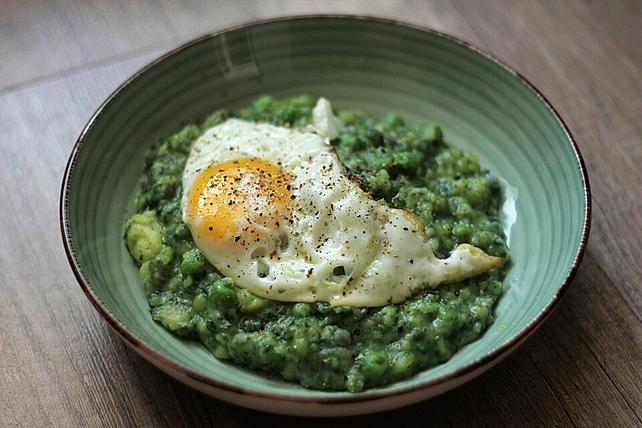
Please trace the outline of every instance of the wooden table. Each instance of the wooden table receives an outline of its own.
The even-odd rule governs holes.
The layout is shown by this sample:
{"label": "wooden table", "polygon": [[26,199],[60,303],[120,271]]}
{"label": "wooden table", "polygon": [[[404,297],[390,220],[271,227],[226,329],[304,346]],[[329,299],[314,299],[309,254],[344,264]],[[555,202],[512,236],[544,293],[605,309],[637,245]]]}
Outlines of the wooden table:
{"label": "wooden table", "polygon": [[[379,421],[389,426],[468,425],[515,426],[642,426],[642,2],[636,0],[607,2],[445,1],[344,1],[176,2],[169,0],[106,2],[77,0],[43,1],[1,0],[0,5],[0,223],[0,426],[178,426],[187,425],[248,426],[376,426]],[[360,13],[391,17],[422,24],[459,36],[493,53],[530,78],[556,106],[572,130],[585,157],[593,190],[593,227],[588,248],[575,281],[556,312],[525,345],[492,370],[471,383],[432,400],[384,414],[327,421],[280,417],[239,408],[197,393],[161,373],[129,350],[92,308],[73,277],[62,248],[58,223],[59,186],[66,160],[77,135],[96,107],[121,81],[146,62],[196,35],[252,19],[313,12]]]}

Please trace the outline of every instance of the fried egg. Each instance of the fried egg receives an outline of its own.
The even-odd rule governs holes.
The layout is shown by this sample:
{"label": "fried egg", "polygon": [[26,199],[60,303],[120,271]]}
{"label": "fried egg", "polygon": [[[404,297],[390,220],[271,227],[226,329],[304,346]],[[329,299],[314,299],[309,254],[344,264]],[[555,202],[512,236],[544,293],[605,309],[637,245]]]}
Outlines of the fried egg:
{"label": "fried egg", "polygon": [[473,277],[503,263],[502,259],[489,256],[481,250],[468,244],[459,245],[446,260],[435,256],[426,238],[422,222],[411,212],[390,207],[383,202],[375,200],[350,179],[328,141],[338,134],[339,125],[327,100],[320,99],[313,113],[313,124],[308,131],[231,119],[208,130],[194,143],[183,174],[182,214],[198,248],[221,273],[234,279],[236,285],[267,299],[295,302],[327,302],[334,306],[369,307],[401,302],[420,290]]}

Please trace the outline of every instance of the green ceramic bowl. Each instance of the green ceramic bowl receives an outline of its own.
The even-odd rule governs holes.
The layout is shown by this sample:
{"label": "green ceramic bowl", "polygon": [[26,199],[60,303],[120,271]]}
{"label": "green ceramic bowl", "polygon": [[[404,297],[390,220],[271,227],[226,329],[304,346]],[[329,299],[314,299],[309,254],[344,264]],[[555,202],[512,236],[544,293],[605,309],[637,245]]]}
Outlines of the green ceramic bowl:
{"label": "green ceramic bowl", "polygon": [[[244,406],[274,412],[302,415],[343,415],[381,411],[425,399],[455,387],[487,370],[523,342],[550,313],[568,286],[579,263],[589,232],[590,200],[586,172],[577,147],[558,114],[537,90],[518,74],[485,53],[451,37],[427,29],[381,19],[340,16],[319,16],[279,19],[245,25],[200,38],[161,57],[131,77],[104,102],[81,133],[65,171],[60,206],[63,241],[74,273],[88,298],[119,335],[142,356],[172,376],[208,394]],[[402,382],[357,394],[315,391],[215,360],[201,345],[176,338],[152,321],[139,275],[124,245],[122,220],[132,212],[134,198],[142,172],[145,153],[156,138],[176,131],[181,123],[194,120],[218,108],[237,108],[262,93],[278,96],[306,93],[325,96],[339,107],[360,107],[376,114],[394,110],[409,120],[441,123],[450,142],[480,156],[482,163],[508,183],[504,217],[513,263],[505,283],[506,292],[496,308],[496,320],[482,338],[464,348],[449,361]]]}

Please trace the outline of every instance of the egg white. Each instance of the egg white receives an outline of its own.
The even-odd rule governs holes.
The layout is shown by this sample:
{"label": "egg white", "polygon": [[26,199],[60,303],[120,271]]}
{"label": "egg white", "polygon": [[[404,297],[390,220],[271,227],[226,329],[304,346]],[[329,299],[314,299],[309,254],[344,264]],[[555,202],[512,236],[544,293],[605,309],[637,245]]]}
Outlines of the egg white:
{"label": "egg white", "polygon": [[[500,264],[502,260],[488,255],[478,248],[466,244],[458,246],[447,259],[437,259],[424,234],[424,225],[412,213],[387,206],[384,202],[374,200],[346,175],[344,168],[329,144],[328,138],[336,137],[340,125],[332,115],[330,103],[321,99],[315,108],[313,132],[231,119],[210,129],[195,142],[185,168],[183,179],[184,194],[182,203],[183,219],[190,229],[197,245],[204,255],[221,273],[234,279],[235,284],[259,296],[281,301],[304,302],[325,301],[336,307],[342,305],[368,307],[402,302],[419,290],[472,277]],[[188,195],[200,173],[213,164],[242,158],[258,158],[280,166],[292,175],[292,212],[271,234],[271,238],[253,242],[240,242],[232,248],[221,249],[220,243],[200,237],[194,231],[198,219],[188,213]]]}

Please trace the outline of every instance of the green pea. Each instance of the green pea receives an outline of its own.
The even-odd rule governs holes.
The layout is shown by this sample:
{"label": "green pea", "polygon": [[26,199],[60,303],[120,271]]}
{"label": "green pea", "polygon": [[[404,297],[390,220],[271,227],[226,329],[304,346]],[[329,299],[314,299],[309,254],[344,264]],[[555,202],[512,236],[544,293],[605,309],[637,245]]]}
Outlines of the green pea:
{"label": "green pea", "polygon": [[474,211],[470,204],[463,198],[459,197],[451,197],[448,201],[450,210],[453,216],[457,218],[468,218],[473,217]]}
{"label": "green pea", "polygon": [[292,363],[287,363],[281,373],[281,374],[285,380],[294,381],[299,377],[300,370],[296,364]]}
{"label": "green pea", "polygon": [[228,349],[224,346],[223,345],[219,345],[217,346],[216,346],[213,352],[213,354],[216,358],[221,359],[227,359],[230,357]]}
{"label": "green pea", "polygon": [[348,148],[353,151],[359,150],[362,148],[362,144],[360,140],[358,139],[356,135],[352,134],[343,134],[340,138],[340,145],[344,146]]}
{"label": "green pea", "polygon": [[171,201],[162,205],[160,209],[160,216],[163,222],[168,223],[172,220],[174,216],[179,215],[180,211],[180,205],[178,201]]}
{"label": "green pea", "polygon": [[346,389],[350,392],[354,393],[363,391],[364,387],[364,376],[360,373],[355,371],[351,371],[347,376],[346,385]]}
{"label": "green pea", "polygon": [[224,122],[228,116],[227,112],[220,110],[216,111],[208,116],[203,123],[202,128],[205,130]]}
{"label": "green pea", "polygon": [[298,337],[293,340],[293,348],[297,355],[301,356],[305,356],[308,352],[309,348],[309,344],[308,340],[304,337]]}
{"label": "green pea", "polygon": [[297,303],[291,308],[291,312],[294,316],[299,317],[304,317],[308,315],[309,315],[312,310],[311,305],[306,303]]}
{"label": "green pea", "polygon": [[353,125],[357,123],[360,119],[361,117],[361,113],[357,111],[353,110],[345,110],[339,112],[339,117],[342,122],[346,125]]}
{"label": "green pea", "polygon": [[259,367],[270,370],[278,368],[284,364],[284,357],[287,351],[274,334],[264,332],[261,334],[253,333],[253,348],[254,356],[259,364]]}
{"label": "green pea", "polygon": [[428,241],[430,245],[433,252],[438,252],[440,247],[440,242],[439,238],[435,238],[430,238]]}
{"label": "green pea", "polygon": [[486,281],[482,284],[483,288],[486,293],[491,294],[497,296],[501,295],[503,292],[503,286],[501,281],[491,279],[491,280]]}
{"label": "green pea", "polygon": [[467,288],[464,287],[459,290],[459,296],[461,300],[466,301],[470,300],[472,296],[471,291]]}
{"label": "green pea", "polygon": [[291,105],[286,105],[276,113],[275,122],[279,124],[290,124],[294,123],[297,113],[297,108]]}
{"label": "green pea", "polygon": [[477,231],[472,235],[471,243],[476,246],[481,248],[485,248],[489,246],[493,243],[494,239],[494,235],[492,233],[485,231]]}
{"label": "green pea", "polygon": [[453,234],[460,242],[465,240],[469,238],[472,232],[472,228],[470,224],[464,223],[458,223],[453,227],[452,232]]}
{"label": "green pea", "polygon": [[381,309],[380,313],[383,318],[383,325],[389,326],[396,325],[397,321],[398,311],[397,307],[391,305],[385,307]]}
{"label": "green pea", "polygon": [[162,265],[166,267],[167,266],[172,262],[174,254],[172,248],[166,245],[162,246],[161,250],[152,261],[153,262],[157,262]]}
{"label": "green pea", "polygon": [[184,275],[197,275],[203,273],[205,270],[205,261],[202,255],[198,249],[194,249],[183,253],[182,260],[180,265],[181,273]]}
{"label": "green pea", "polygon": [[437,336],[435,340],[435,347],[438,354],[441,360],[446,360],[453,352],[453,346],[448,340],[441,336]]}
{"label": "green pea", "polygon": [[297,96],[293,96],[290,100],[290,103],[295,106],[299,108],[305,108],[312,107],[314,106],[316,102],[316,98],[309,95],[301,95]]}
{"label": "green pea", "polygon": [[169,145],[172,150],[179,150],[184,152],[188,150],[191,145],[191,142],[200,136],[201,132],[197,126],[193,125],[189,125],[184,128],[178,133],[170,137]]}
{"label": "green pea", "polygon": [[241,312],[246,313],[255,313],[262,309],[268,305],[268,300],[257,296],[244,289],[238,289],[236,296]]}
{"label": "green pea", "polygon": [[334,335],[334,333],[337,329],[337,326],[333,325],[326,325],[322,330],[321,335],[321,339],[327,342],[331,342]]}
{"label": "green pea", "polygon": [[490,311],[487,307],[480,305],[474,305],[476,306],[471,306],[470,311],[473,316],[477,319],[486,319],[488,316]]}
{"label": "green pea", "polygon": [[371,351],[365,354],[361,362],[361,372],[367,380],[373,382],[383,375],[388,365],[388,360],[386,354],[382,352],[378,351]]}
{"label": "green pea", "polygon": [[423,303],[420,307],[420,312],[423,314],[433,317],[437,315],[439,311],[440,305],[439,303],[435,302],[423,302]]}
{"label": "green pea", "polygon": [[350,332],[344,329],[338,328],[334,333],[333,341],[336,345],[341,346],[349,346],[352,340],[352,338]]}
{"label": "green pea", "polygon": [[359,133],[359,137],[372,145],[377,146],[381,145],[383,142],[383,136],[380,132],[373,128],[367,127],[369,128],[362,128]]}
{"label": "green pea", "polygon": [[474,206],[478,207],[482,206],[487,203],[488,199],[490,195],[490,189],[489,180],[482,178],[472,178],[467,181],[467,186],[466,195],[468,199]]}
{"label": "green pea", "polygon": [[208,298],[216,306],[229,308],[235,305],[237,301],[237,297],[236,293],[232,288],[232,280],[229,278],[223,278],[216,281],[209,287]]}
{"label": "green pea", "polygon": [[372,169],[377,170],[383,169],[387,167],[391,163],[392,157],[388,154],[384,153],[380,153],[368,156],[367,162]]}
{"label": "green pea", "polygon": [[391,370],[394,376],[402,376],[406,374],[415,361],[414,353],[406,352],[401,352],[397,353],[393,359]]}
{"label": "green pea", "polygon": [[197,333],[203,340],[208,340],[211,336],[211,334],[207,327],[207,321],[201,317],[200,316],[198,317],[194,317],[194,326]]}
{"label": "green pea", "polygon": [[374,174],[366,178],[367,185],[369,190],[373,193],[379,195],[387,195],[391,193],[392,189],[392,185],[389,174],[385,169],[381,169]]}
{"label": "green pea", "polygon": [[190,236],[190,232],[188,228],[185,224],[181,222],[181,223],[177,224],[174,229],[173,232],[176,237],[176,238],[183,239],[188,239]]}
{"label": "green pea", "polygon": [[442,141],[443,137],[443,133],[441,128],[439,126],[431,124],[425,124],[420,126],[418,130],[421,139],[427,141],[431,142],[438,141]]}
{"label": "green pea", "polygon": [[264,95],[259,97],[253,102],[252,106],[252,110],[257,113],[261,114],[267,112],[271,107],[275,100],[269,95]]}
{"label": "green pea", "polygon": [[402,151],[396,152],[393,156],[393,160],[396,165],[406,170],[410,170],[415,169],[419,165],[420,159],[418,155],[410,151]]}
{"label": "green pea", "polygon": [[179,281],[181,282],[176,284],[178,285],[180,284],[181,287],[186,290],[190,289],[194,283],[193,277],[188,275],[188,276],[183,277],[182,281]]}
{"label": "green pea", "polygon": [[463,151],[456,163],[457,168],[461,173],[465,175],[474,174],[480,172],[481,168],[479,162],[479,160],[477,156],[473,154],[463,154]]}
{"label": "green pea", "polygon": [[324,302],[317,302],[315,305],[315,310],[320,314],[325,315],[331,312],[332,312],[332,307],[328,304]]}
{"label": "green pea", "polygon": [[397,114],[393,113],[387,113],[382,120],[382,123],[385,129],[392,129],[400,127],[404,125],[405,124],[403,119]]}
{"label": "green pea", "polygon": [[195,312],[199,313],[205,310],[206,309],[207,301],[206,295],[202,293],[198,293],[195,297],[192,303],[192,307]]}

